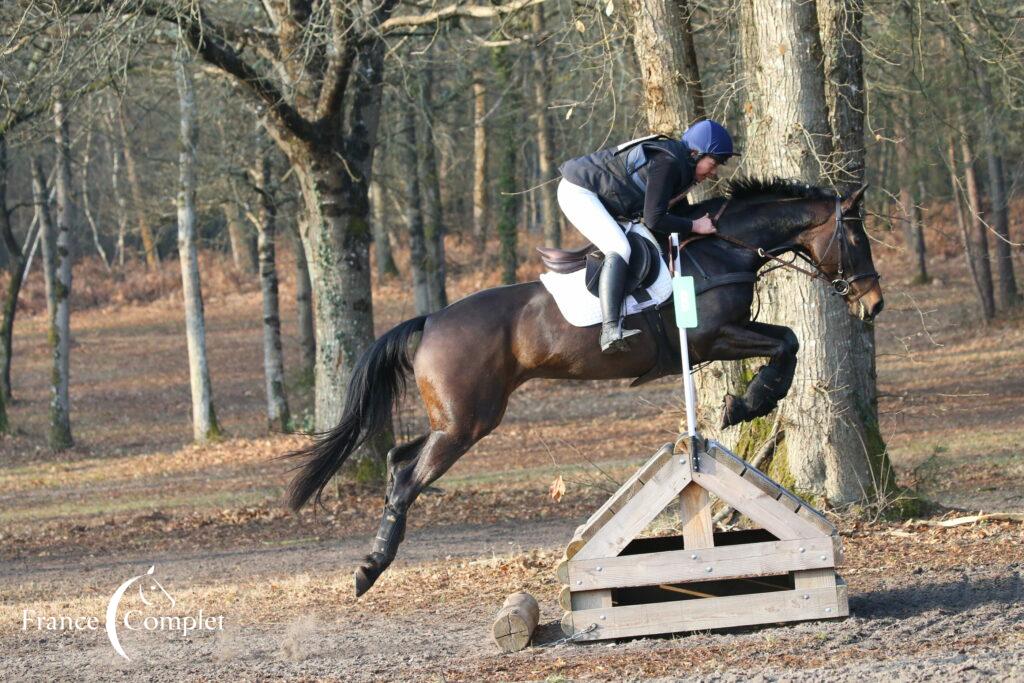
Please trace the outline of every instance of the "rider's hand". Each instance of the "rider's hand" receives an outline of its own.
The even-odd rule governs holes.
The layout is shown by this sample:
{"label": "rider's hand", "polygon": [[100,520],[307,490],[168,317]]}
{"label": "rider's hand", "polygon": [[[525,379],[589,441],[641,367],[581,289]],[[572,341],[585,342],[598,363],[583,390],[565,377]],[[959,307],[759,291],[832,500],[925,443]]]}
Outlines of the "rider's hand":
{"label": "rider's hand", "polygon": [[692,233],[700,235],[708,235],[716,233],[716,229],[709,215],[705,214],[704,216],[692,222]]}

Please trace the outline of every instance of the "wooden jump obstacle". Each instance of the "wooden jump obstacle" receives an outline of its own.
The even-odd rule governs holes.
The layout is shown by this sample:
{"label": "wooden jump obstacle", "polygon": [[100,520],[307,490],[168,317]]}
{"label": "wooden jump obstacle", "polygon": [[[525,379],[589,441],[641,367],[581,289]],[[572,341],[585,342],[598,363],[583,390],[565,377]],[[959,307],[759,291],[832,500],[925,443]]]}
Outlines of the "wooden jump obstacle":
{"label": "wooden jump obstacle", "polygon": [[[556,572],[564,587],[559,600],[566,611],[562,621],[563,632],[577,640],[595,640],[847,616],[847,586],[834,570],[842,562],[841,541],[834,526],[819,512],[715,441],[684,435],[674,444],[666,444],[576,531]],[[763,528],[715,533],[712,522],[710,497],[712,493]],[[638,539],[639,534],[678,496],[683,535]]]}
{"label": "wooden jump obstacle", "polygon": [[[594,640],[846,616],[848,612],[846,585],[834,570],[842,561],[841,543],[836,530],[823,515],[720,444],[700,437],[696,431],[696,399],[691,373],[686,330],[698,327],[694,278],[682,274],[679,235],[673,234],[670,239],[674,307],[679,334],[687,430],[674,444],[666,444],[577,530],[556,573],[564,586],[559,599],[566,612],[562,621],[563,632],[577,640]],[[711,519],[711,493],[763,528],[716,533]],[[641,538],[642,531],[678,496],[682,536]]]}

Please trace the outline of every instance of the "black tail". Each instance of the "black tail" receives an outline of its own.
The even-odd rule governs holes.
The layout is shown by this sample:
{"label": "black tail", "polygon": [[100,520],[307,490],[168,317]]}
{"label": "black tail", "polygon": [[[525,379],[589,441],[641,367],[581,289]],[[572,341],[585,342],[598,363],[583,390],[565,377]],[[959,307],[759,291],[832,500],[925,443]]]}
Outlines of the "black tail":
{"label": "black tail", "polygon": [[379,338],[358,360],[353,370],[346,397],[345,411],[337,427],[327,432],[317,435],[316,443],[309,448],[287,454],[283,457],[306,457],[305,461],[289,486],[286,504],[296,512],[315,494],[315,504],[320,502],[323,490],[351,454],[361,445],[389,425],[394,404],[405,390],[407,376],[413,369],[407,350],[407,344],[412,335],[424,329],[426,315],[402,322]]}

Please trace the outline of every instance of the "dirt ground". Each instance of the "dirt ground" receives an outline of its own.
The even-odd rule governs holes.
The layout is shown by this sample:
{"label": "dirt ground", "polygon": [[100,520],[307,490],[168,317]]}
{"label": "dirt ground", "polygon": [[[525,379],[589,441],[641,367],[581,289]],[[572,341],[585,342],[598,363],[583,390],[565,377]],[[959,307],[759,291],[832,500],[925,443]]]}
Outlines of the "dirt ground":
{"label": "dirt ground", "polygon": [[[326,511],[292,515],[279,506],[288,466],[272,457],[304,443],[302,437],[264,433],[258,293],[254,283],[219,281],[207,298],[208,336],[217,411],[229,437],[209,448],[192,447],[182,316],[174,289],[142,304],[129,301],[75,311],[72,358],[75,450],[55,456],[44,449],[48,375],[44,320],[25,313],[16,326],[13,421],[18,431],[0,444],[0,680],[350,680],[354,681],[605,680],[1024,680],[1024,525],[1006,520],[943,528],[935,522],[970,512],[1024,512],[1024,410],[1024,326],[1018,318],[981,328],[960,260],[935,258],[940,284],[910,287],[900,277],[900,253],[881,244],[875,249],[886,286],[887,309],[877,325],[883,430],[903,483],[914,486],[932,505],[924,519],[893,521],[836,519],[843,536],[852,615],[847,619],[582,645],[562,642],[553,568],[573,530],[636,465],[673,437],[680,407],[676,381],[666,380],[632,391],[625,383],[530,383],[514,396],[505,421],[417,503],[399,560],[365,598],[353,598],[351,568],[370,547],[383,492],[346,484],[328,497]],[[129,662],[116,654],[103,627],[104,611],[118,585],[150,568],[166,593],[160,614],[223,616],[223,628],[192,632],[119,630]],[[487,637],[491,617],[507,594],[524,588],[540,599],[543,617],[533,648],[501,656]],[[379,332],[411,314],[405,288],[393,283],[379,287],[374,299]],[[286,364],[296,367],[293,288],[286,276],[283,288]],[[47,617],[96,617],[99,628],[48,629]],[[454,264],[456,297],[489,283]],[[417,434],[422,418],[412,401],[398,426],[404,435]],[[291,387],[292,407],[303,421],[309,393],[296,378]],[[547,488],[558,475],[567,483],[562,501],[551,500]],[[121,609],[145,609],[133,589],[125,594]]]}

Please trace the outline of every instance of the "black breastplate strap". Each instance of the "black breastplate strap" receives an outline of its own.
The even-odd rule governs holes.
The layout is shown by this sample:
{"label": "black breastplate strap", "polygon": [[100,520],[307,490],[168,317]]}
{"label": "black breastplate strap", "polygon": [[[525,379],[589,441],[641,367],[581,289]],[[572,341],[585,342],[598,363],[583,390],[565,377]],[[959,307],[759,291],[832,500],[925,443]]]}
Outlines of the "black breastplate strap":
{"label": "black breastplate strap", "polygon": [[746,272],[738,272],[715,275],[709,275],[691,253],[687,250],[683,250],[684,254],[694,266],[700,276],[695,279],[695,294],[699,296],[705,292],[718,287],[736,284],[752,284],[756,282],[757,277],[756,273]]}

